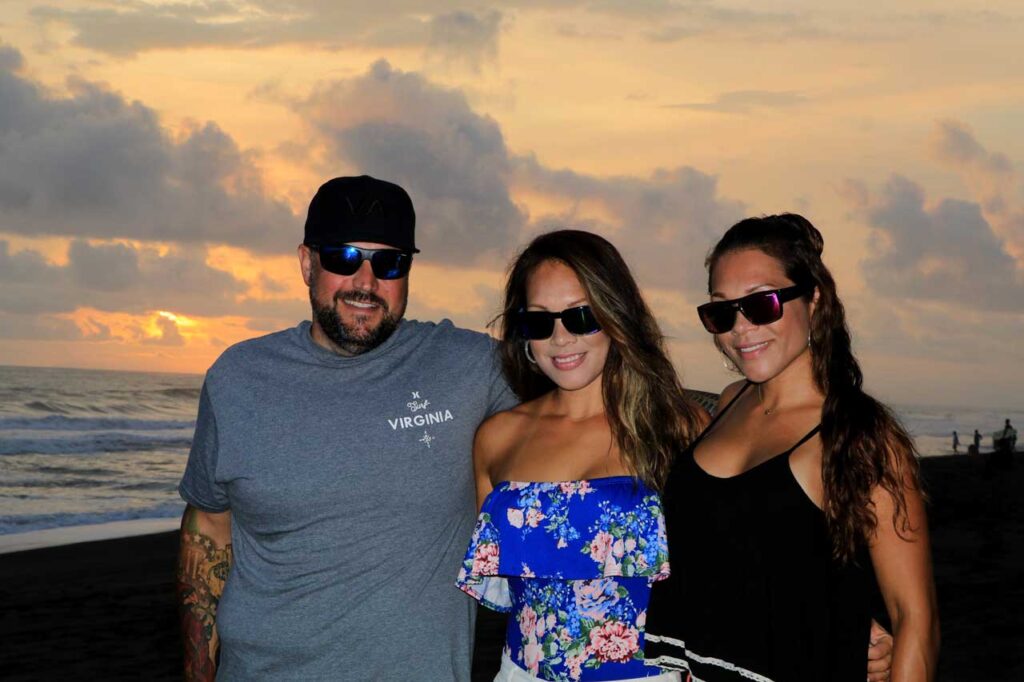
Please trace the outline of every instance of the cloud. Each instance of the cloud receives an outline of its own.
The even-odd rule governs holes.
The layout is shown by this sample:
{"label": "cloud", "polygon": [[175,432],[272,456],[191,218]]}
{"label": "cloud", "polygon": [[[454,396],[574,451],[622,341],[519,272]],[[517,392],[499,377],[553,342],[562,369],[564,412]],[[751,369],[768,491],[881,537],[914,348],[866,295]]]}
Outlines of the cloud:
{"label": "cloud", "polygon": [[685,103],[664,105],[665,108],[672,108],[725,113],[736,113],[745,114],[757,110],[786,108],[806,103],[808,99],[803,95],[793,91],[777,91],[745,90],[721,93],[714,101],[703,103]]}
{"label": "cloud", "polygon": [[989,151],[977,141],[972,131],[962,122],[947,120],[937,123],[930,140],[932,153],[941,162],[959,173],[980,204],[983,213],[997,236],[1005,242],[1006,250],[1016,259],[1018,267],[1024,269],[1024,198],[1021,194],[1021,180],[1011,160],[1003,154]]}
{"label": "cloud", "polygon": [[[530,153],[516,154],[507,148],[499,123],[472,110],[462,93],[435,85],[417,73],[400,71],[380,60],[361,76],[324,85],[295,108],[310,124],[315,141],[326,148],[325,167],[350,167],[399,182],[409,191],[416,207],[423,259],[454,266],[505,258],[532,233],[557,227],[587,227],[607,235],[641,262],[654,264],[644,268],[647,282],[672,287],[685,286],[691,291],[704,291],[703,255],[714,239],[742,215],[743,204],[717,196],[717,179],[689,166],[658,170],[647,177],[616,176],[604,178],[547,167]],[[559,212],[532,218],[515,200],[515,193],[524,191],[544,195],[567,208]]]}
{"label": "cloud", "polygon": [[106,7],[68,10],[51,5],[36,6],[30,14],[41,23],[57,23],[69,26],[74,30],[73,44],[117,56],[130,56],[145,50],[216,46],[259,46],[262,42],[259,36],[269,28],[270,19],[254,14],[247,16],[240,5],[222,2],[202,2],[190,4],[157,5],[138,2],[127,2],[117,9]]}
{"label": "cloud", "polygon": [[0,70],[14,72],[19,70],[23,65],[23,57],[19,51],[9,46],[0,45]]}
{"label": "cloud", "polygon": [[31,12],[36,22],[70,28],[73,44],[117,57],[129,57],[145,51],[202,48],[262,49],[282,45],[303,45],[326,50],[420,48],[443,59],[465,63],[474,69],[497,55],[502,18],[525,14],[557,16],[556,33],[566,37],[636,36],[655,43],[670,43],[701,35],[734,40],[785,41],[834,38],[863,40],[876,33],[892,38],[892,16],[875,15],[866,21],[866,28],[852,27],[851,15],[838,12],[781,12],[720,5],[699,0],[448,0],[440,13],[419,0],[391,0],[381,3],[343,3],[332,0],[198,0],[164,3],[124,0],[118,3],[94,2],[92,7],[69,9],[52,4],[36,6]]}
{"label": "cloud", "polygon": [[694,27],[687,27],[675,25],[661,27],[655,30],[649,31],[644,34],[649,41],[656,43],[672,43],[701,34],[700,30]]}
{"label": "cloud", "polygon": [[258,49],[299,44],[329,50],[357,48],[419,48],[447,60],[465,63],[474,69],[497,55],[502,17],[528,13],[562,16],[555,29],[561,36],[582,38],[631,35],[656,43],[671,43],[697,36],[747,41],[842,40],[901,39],[910,31],[922,32],[950,26],[1005,25],[1021,21],[1021,16],[984,11],[866,14],[840,10],[776,11],[725,6],[700,0],[448,0],[440,13],[420,0],[395,0],[373,3],[338,2],[334,0],[195,0],[187,2],[94,1],[90,5],[72,9],[53,4],[37,5],[30,13],[39,24],[57,24],[70,30],[72,44],[121,58],[152,50],[180,50],[196,48]]}
{"label": "cloud", "polygon": [[141,339],[142,343],[148,345],[179,346],[184,345],[184,340],[174,320],[164,316],[159,316],[155,322],[160,333],[155,336],[146,336]]}
{"label": "cloud", "polygon": [[0,339],[6,340],[59,341],[66,341],[70,340],[79,341],[87,338],[73,321],[48,315],[28,314],[13,314],[0,310]]}
{"label": "cloud", "polygon": [[531,156],[518,158],[516,170],[517,184],[532,191],[571,202],[570,208],[561,213],[537,218],[534,230],[561,227],[578,227],[598,232],[611,240],[636,267],[636,274],[642,283],[670,289],[682,289],[692,297],[704,297],[707,284],[703,261],[708,250],[727,228],[743,217],[745,208],[742,202],[719,197],[716,177],[691,167],[681,167],[657,170],[645,178],[630,176],[595,177],[568,170],[549,170]]}
{"label": "cloud", "polygon": [[229,273],[209,267],[205,262],[205,250],[175,248],[165,253],[150,247],[137,247],[121,243],[104,243],[93,245],[83,240],[71,241],[66,265],[53,265],[40,253],[28,249],[12,254],[7,240],[0,240],[0,311],[23,314],[35,313],[46,314],[71,312],[82,307],[139,314],[157,310],[170,310],[188,315],[207,316],[235,314],[243,303],[248,287]]}
{"label": "cloud", "polygon": [[894,175],[883,186],[876,197],[862,187],[846,195],[861,201],[857,209],[873,230],[869,243],[870,255],[861,264],[865,281],[870,289],[885,297],[954,303],[965,308],[1020,314],[1024,283],[1014,261],[983,215],[978,203],[946,198],[927,205],[924,189],[905,177]]}
{"label": "cloud", "polygon": [[474,112],[461,92],[436,86],[417,73],[397,71],[385,61],[376,61],[364,75],[327,84],[296,106],[327,150],[326,167],[356,167],[359,171],[398,182],[409,191],[417,211],[417,242],[426,258],[449,263],[469,263],[497,253],[506,254],[518,240],[526,219],[525,211],[511,199],[508,184],[510,165],[509,154],[498,122]]}
{"label": "cloud", "polygon": [[449,12],[432,14],[424,10],[422,2],[404,1],[381,3],[339,3],[332,0],[293,0],[284,4],[273,0],[200,0],[195,2],[160,4],[134,1],[122,2],[114,8],[108,6],[69,10],[52,5],[37,6],[31,13],[39,23],[57,23],[73,29],[73,44],[119,57],[127,57],[146,51],[163,49],[214,48],[256,49],[291,44],[303,44],[334,50],[356,47],[388,48],[399,47],[421,47],[432,53],[477,67],[480,62],[496,57],[501,21],[500,3],[493,8],[478,8],[475,2],[448,2]]}
{"label": "cloud", "polygon": [[872,354],[902,358],[916,361],[945,362],[962,366],[984,366],[993,358],[1016,363],[1024,362],[1024,345],[1018,341],[1024,333],[1024,315],[1012,315],[1003,310],[988,310],[972,307],[954,307],[945,302],[917,299],[910,305],[879,305],[876,301],[856,301],[851,307],[851,317],[855,317],[854,332],[857,349],[869,349]]}
{"label": "cloud", "polygon": [[[0,239],[0,312],[60,314],[83,308],[139,314],[162,309],[193,316],[253,316],[260,326],[305,315],[307,303],[297,298],[256,299],[246,282],[207,264],[207,244],[228,243],[263,252],[290,250],[297,218],[280,203],[267,199],[255,166],[224,132],[211,123],[173,139],[160,129],[156,115],[143,105],[87,83],[76,83],[71,97],[55,100],[30,81],[9,73],[0,73],[0,93],[6,106],[0,114],[0,131],[11,144],[0,148],[0,232],[71,236],[67,264],[58,265],[36,250],[11,251],[7,242]],[[403,72],[380,60],[359,76],[324,84],[291,106],[307,124],[308,145],[325,176],[355,170],[400,182],[410,193],[417,209],[421,258],[443,266],[499,268],[531,234],[556,227],[589,227],[612,238],[632,262],[645,264],[637,272],[644,283],[696,293],[704,290],[702,257],[716,236],[742,215],[742,203],[718,197],[717,178],[686,166],[658,170],[645,177],[599,177],[546,166],[533,156],[509,151],[499,123],[474,111],[461,91],[440,86],[414,72]],[[533,219],[515,197],[521,191],[548,197],[562,209]]]}
{"label": "cloud", "polygon": [[292,245],[297,219],[285,203],[268,197],[252,155],[244,151],[213,122],[195,126],[174,138],[161,127],[156,112],[138,102],[131,102],[101,86],[78,79],[68,81],[69,97],[55,97],[8,67],[18,64],[7,49],[0,63],[0,137],[0,232],[13,234],[132,239],[192,243],[229,243],[263,251],[276,251]]}
{"label": "cloud", "polygon": [[493,10],[477,14],[469,11],[461,10],[437,15],[430,20],[428,47],[430,52],[449,62],[464,63],[471,68],[478,69],[482,62],[496,60],[498,50],[498,38],[502,21],[502,12]]}

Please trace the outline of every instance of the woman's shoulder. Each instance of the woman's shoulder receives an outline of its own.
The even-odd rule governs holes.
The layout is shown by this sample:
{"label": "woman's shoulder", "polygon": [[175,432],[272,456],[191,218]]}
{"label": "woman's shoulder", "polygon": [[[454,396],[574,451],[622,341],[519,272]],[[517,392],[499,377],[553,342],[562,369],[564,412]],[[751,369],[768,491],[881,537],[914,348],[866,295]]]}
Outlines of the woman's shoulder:
{"label": "woman's shoulder", "polygon": [[741,392],[748,383],[746,379],[741,379],[726,386],[720,394],[715,411],[716,415],[720,411]]}
{"label": "woman's shoulder", "polygon": [[538,405],[543,397],[518,404],[511,408],[494,413],[485,419],[478,428],[477,433],[478,438],[482,435],[488,437],[497,437],[509,431],[514,431],[521,428],[538,414]]}
{"label": "woman's shoulder", "polygon": [[517,442],[522,432],[537,414],[537,403],[542,399],[538,398],[515,406],[507,410],[500,411],[490,416],[482,422],[476,431],[474,453],[477,458],[493,459],[505,452]]}

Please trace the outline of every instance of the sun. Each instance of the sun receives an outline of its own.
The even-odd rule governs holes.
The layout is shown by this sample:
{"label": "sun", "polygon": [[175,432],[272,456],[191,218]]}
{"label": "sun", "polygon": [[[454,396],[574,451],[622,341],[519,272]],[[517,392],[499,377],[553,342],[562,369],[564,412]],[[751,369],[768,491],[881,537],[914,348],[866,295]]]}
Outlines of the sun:
{"label": "sun", "polygon": [[178,315],[169,311],[160,310],[156,313],[161,317],[175,323],[178,327],[193,327],[197,325],[196,321],[182,315]]}

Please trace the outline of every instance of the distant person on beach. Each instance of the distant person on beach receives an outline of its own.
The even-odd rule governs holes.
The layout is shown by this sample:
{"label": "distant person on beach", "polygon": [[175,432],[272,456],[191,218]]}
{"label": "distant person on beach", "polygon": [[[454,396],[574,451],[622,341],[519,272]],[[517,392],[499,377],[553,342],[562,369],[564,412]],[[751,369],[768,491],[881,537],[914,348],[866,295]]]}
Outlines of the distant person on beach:
{"label": "distant person on beach", "polygon": [[1000,438],[1003,448],[1010,452],[1014,452],[1016,448],[1017,432],[1013,427],[1009,418],[1007,418]]}
{"label": "distant person on beach", "polygon": [[630,271],[615,247],[594,233],[564,229],[539,236],[515,259],[508,279],[500,327],[500,353],[505,374],[523,404],[490,417],[477,431],[474,452],[478,502],[482,507],[457,585],[489,608],[510,613],[499,680],[679,680],[679,674],[644,666],[641,657],[645,617],[652,583],[667,577],[669,568],[664,522],[658,493],[678,448],[691,440],[708,419],[703,409],[686,397],[665,350],[661,332]]}
{"label": "distant person on beach", "polygon": [[982,437],[979,431],[975,428],[973,436],[974,454],[978,454],[980,451],[980,446],[982,439]]}
{"label": "distant person on beach", "polygon": [[954,430],[952,434],[952,445],[954,454],[957,454],[960,443],[957,431]]}
{"label": "distant person on beach", "polygon": [[823,237],[804,217],[790,214],[743,220],[726,232],[707,258],[711,302],[698,307],[699,316],[727,361],[745,376],[724,390],[714,419],[701,436],[675,460],[663,493],[672,571],[669,578],[654,585],[647,617],[646,662],[713,681],[748,680],[859,682],[865,679],[864,647],[870,640],[872,579],[870,561],[892,622],[895,639],[891,674],[894,680],[934,680],[939,631],[927,525],[913,442],[888,409],[862,391],[862,373],[852,351],[843,308],[833,278],[822,261]]}
{"label": "distant person on beach", "polygon": [[1009,419],[1006,419],[1003,429],[993,434],[993,449],[989,460],[990,468],[1007,469],[1012,467],[1013,461],[1013,454],[1016,448],[1017,432],[1013,427]]}
{"label": "distant person on beach", "polygon": [[200,400],[195,436],[179,492],[188,504],[182,522],[178,583],[185,648],[186,679],[221,680],[470,680],[474,604],[450,586],[473,526],[474,502],[471,452],[475,427],[488,416],[517,403],[503,379],[489,337],[451,325],[404,320],[415,242],[413,205],[399,186],[364,176],[333,179],[319,188],[310,205],[298,258],[312,308],[312,322],[235,345],[224,352],[207,373]]}

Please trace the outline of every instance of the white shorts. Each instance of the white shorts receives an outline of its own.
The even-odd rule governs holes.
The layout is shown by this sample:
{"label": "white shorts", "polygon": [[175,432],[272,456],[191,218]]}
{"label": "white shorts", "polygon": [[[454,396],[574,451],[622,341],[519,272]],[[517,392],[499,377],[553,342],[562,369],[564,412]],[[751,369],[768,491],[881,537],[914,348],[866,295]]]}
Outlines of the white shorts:
{"label": "white shorts", "polygon": [[[493,682],[535,682],[539,679],[516,665],[506,653],[502,656],[500,669]],[[676,671],[669,671],[654,676],[617,680],[612,682],[682,682],[681,674]]]}

